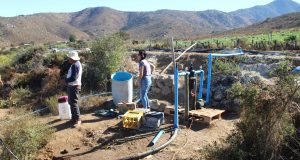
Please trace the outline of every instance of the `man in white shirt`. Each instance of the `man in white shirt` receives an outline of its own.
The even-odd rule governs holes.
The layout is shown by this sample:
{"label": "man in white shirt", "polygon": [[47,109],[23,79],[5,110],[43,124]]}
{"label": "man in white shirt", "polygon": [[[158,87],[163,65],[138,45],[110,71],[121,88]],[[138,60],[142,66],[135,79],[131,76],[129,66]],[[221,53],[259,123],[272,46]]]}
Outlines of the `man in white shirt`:
{"label": "man in white shirt", "polygon": [[72,122],[73,122],[78,125],[82,124],[81,123],[79,106],[78,105],[79,93],[81,90],[81,84],[82,70],[82,66],[79,60],[80,60],[79,56],[77,51],[70,51],[68,55],[68,60],[71,65],[68,71],[68,72],[67,76],[65,80],[68,86],[67,85],[68,99],[68,103],[70,104],[72,116]]}

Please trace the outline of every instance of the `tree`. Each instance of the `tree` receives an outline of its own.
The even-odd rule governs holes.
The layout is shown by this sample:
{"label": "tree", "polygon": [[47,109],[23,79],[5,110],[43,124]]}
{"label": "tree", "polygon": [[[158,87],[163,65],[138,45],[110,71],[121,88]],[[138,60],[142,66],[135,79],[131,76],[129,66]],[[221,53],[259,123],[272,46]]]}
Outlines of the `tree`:
{"label": "tree", "polygon": [[76,42],[76,36],[72,34],[69,36],[69,41],[72,42]]}
{"label": "tree", "polygon": [[127,54],[126,53],[126,44],[124,39],[120,34],[116,33],[109,36],[99,39],[94,42],[93,43],[91,49],[91,55],[87,64],[87,70],[84,76],[87,85],[86,88],[94,89],[98,88],[99,91],[99,89],[103,89],[109,87],[108,83],[110,80],[110,75],[118,70],[121,70],[125,63]]}

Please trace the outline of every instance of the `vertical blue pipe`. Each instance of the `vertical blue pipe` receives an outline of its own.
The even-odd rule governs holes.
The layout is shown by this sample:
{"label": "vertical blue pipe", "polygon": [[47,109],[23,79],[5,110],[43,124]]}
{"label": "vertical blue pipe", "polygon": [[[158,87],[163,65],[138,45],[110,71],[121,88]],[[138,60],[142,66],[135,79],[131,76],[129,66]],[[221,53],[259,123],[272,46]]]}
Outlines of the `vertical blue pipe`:
{"label": "vertical blue pipe", "polygon": [[203,89],[204,74],[204,72],[202,69],[200,72],[200,83],[198,95],[197,99],[202,99]]}
{"label": "vertical blue pipe", "polygon": [[178,128],[178,79],[179,75],[178,77],[178,71],[176,66],[174,73],[174,85],[175,83],[174,88],[174,102],[175,100],[174,105],[174,129]]}
{"label": "vertical blue pipe", "polygon": [[207,105],[209,104],[210,94],[211,77],[212,67],[212,61],[213,57],[212,54],[209,54],[208,59],[208,73],[207,77],[208,75],[207,82],[206,97],[206,105]]}

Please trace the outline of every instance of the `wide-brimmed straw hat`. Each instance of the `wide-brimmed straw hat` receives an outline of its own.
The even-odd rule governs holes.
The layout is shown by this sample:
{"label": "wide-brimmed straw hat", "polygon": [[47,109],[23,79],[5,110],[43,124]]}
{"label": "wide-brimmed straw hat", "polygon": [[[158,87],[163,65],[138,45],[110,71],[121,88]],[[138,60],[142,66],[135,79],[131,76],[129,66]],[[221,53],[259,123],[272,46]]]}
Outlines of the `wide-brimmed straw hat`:
{"label": "wide-brimmed straw hat", "polygon": [[78,53],[77,51],[70,51],[67,56],[68,57],[74,60],[80,60],[80,56],[79,58]]}

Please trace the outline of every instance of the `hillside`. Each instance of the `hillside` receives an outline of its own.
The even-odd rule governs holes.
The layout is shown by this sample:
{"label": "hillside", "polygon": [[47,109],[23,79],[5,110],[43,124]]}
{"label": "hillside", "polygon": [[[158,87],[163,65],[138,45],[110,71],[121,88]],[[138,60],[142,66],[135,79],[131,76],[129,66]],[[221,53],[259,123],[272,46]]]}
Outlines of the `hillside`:
{"label": "hillside", "polygon": [[273,2],[266,5],[260,6],[256,6],[251,8],[245,9],[241,9],[230,13],[230,14],[239,16],[245,18],[248,22],[248,24],[252,24],[257,22],[265,20],[266,18],[270,18],[279,16],[285,14],[293,12],[298,12],[300,11],[300,7],[299,3],[295,2],[292,0],[274,0]]}
{"label": "hillside", "polygon": [[38,14],[27,16],[19,16],[11,18],[0,18],[0,31],[1,37],[3,37],[2,41],[15,44],[21,43],[38,42],[61,41],[68,39],[69,35],[72,34],[81,39],[87,39],[89,36],[85,33],[79,30],[79,29],[68,24],[67,21],[70,15],[68,14],[59,14],[46,13],[42,14]]}
{"label": "hillside", "polygon": [[293,12],[300,12],[300,4],[290,0],[276,0],[271,3],[261,6],[256,6],[251,8],[234,11],[229,13],[215,10],[197,11],[160,10],[151,12],[124,12],[105,7],[88,8],[78,12],[70,13],[46,13],[24,16],[10,17],[8,18],[0,17],[0,47],[4,45],[34,42],[41,43],[52,41],[56,41],[67,40],[70,34],[74,34],[79,39],[86,39],[93,38],[120,31],[129,32],[132,39],[153,39],[173,36],[176,38],[186,38],[201,37],[213,33],[217,33],[236,28],[244,27],[264,20],[270,18]]}
{"label": "hillside", "polygon": [[218,34],[214,34],[214,36],[218,36],[243,35],[248,34],[246,35],[254,34],[267,33],[271,31],[274,31],[284,29],[293,29],[300,30],[300,12],[296,12],[298,13],[292,13],[288,14],[273,18],[269,18],[262,22],[251,25],[247,27],[236,29],[235,29]]}

